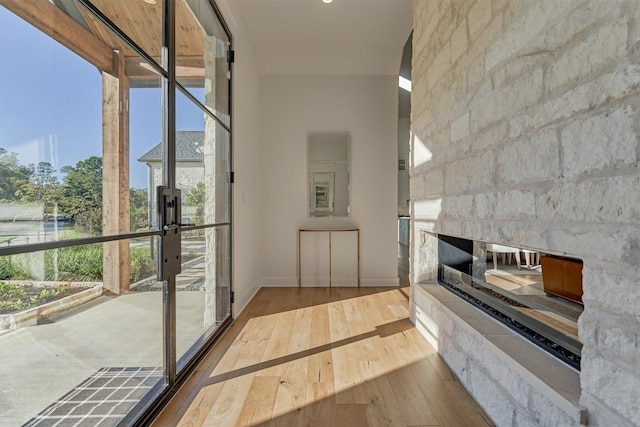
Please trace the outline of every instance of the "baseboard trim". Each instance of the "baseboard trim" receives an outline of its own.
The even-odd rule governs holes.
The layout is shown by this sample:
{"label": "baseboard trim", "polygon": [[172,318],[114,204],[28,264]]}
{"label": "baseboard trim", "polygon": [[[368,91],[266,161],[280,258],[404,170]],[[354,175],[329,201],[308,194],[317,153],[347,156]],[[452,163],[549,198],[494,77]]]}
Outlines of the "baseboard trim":
{"label": "baseboard trim", "polygon": [[379,286],[381,287],[394,286],[399,286],[400,282],[399,277],[378,277],[374,278],[361,278],[361,286],[370,286],[375,287]]}
{"label": "baseboard trim", "polygon": [[[298,287],[298,281],[297,277],[265,277],[260,280],[260,285],[263,287]],[[398,277],[369,277],[360,279],[360,286],[375,287],[399,286],[400,281]],[[302,280],[302,287],[319,287],[328,286],[328,279],[325,277],[304,277]],[[337,287],[356,287],[357,283],[343,283],[338,280],[333,280],[332,286]]]}
{"label": "baseboard trim", "polygon": [[265,287],[298,287],[298,281],[297,277],[264,277],[260,279],[260,286]]}
{"label": "baseboard trim", "polygon": [[236,291],[234,291],[235,295],[235,300],[234,307],[233,314],[236,319],[257,294],[261,287],[260,281],[256,281],[252,287],[246,292],[244,297],[238,297]]}

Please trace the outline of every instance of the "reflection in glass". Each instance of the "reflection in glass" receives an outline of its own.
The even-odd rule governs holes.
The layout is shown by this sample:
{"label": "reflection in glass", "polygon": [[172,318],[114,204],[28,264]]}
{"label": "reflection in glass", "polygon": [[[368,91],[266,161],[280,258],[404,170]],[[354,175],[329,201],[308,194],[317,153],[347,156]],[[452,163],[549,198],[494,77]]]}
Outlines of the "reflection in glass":
{"label": "reflection in glass", "polygon": [[[160,80],[156,78],[157,87],[148,86],[131,89],[131,123],[130,130],[131,152],[131,169],[130,178],[132,190],[131,199],[131,231],[142,231],[146,228],[151,230],[158,229],[157,213],[156,186],[162,185],[163,169],[163,147],[161,123],[161,92],[159,88]],[[155,115],[150,113],[155,111]]]}
{"label": "reflection in glass", "polygon": [[347,133],[324,132],[310,134],[308,138],[308,156],[309,216],[333,216],[340,217],[349,216],[350,212],[349,201],[349,194],[350,186],[349,181],[350,137]]}
{"label": "reflection in glass", "polygon": [[206,181],[205,182],[205,207],[204,211],[205,219],[205,224],[221,223],[230,221],[230,202],[231,192],[229,178],[229,171],[231,170],[230,157],[230,134],[220,125],[213,120],[207,117],[207,125],[205,133],[205,145],[204,160]]}
{"label": "reflection in glass", "polygon": [[203,229],[183,233],[182,246],[182,272],[176,277],[176,307],[177,311],[176,322],[176,347],[179,368],[188,360],[188,356],[200,346],[205,338],[215,331],[230,314],[230,300],[229,237],[229,226]]}
{"label": "reflection in glass", "polygon": [[[111,107],[122,105],[128,99],[103,95],[103,89],[117,87],[121,82],[114,76],[96,73],[95,67],[0,7],[0,17],[4,25],[0,29],[0,36],[20,45],[26,39],[30,44],[6,51],[6,59],[16,65],[0,69],[0,111],[10,111],[11,119],[3,121],[0,150],[0,173],[3,183],[0,187],[0,245],[20,245],[145,230],[149,227],[147,167],[135,159],[161,140],[161,121],[160,78],[144,67],[131,81],[131,100],[130,133],[124,133],[121,140],[112,139],[121,124],[109,117]],[[30,90],[16,93],[13,82],[20,80],[20,70],[59,69],[63,62],[65,72],[55,79],[30,77]],[[124,205],[129,188],[113,177],[130,177],[130,219],[126,222],[117,217],[125,210]],[[3,28],[12,28],[6,21],[20,27],[22,36],[2,34]],[[130,165],[122,163],[118,157],[120,151],[132,153]],[[110,186],[104,187],[103,170],[109,170]],[[104,210],[109,205],[114,212]],[[136,56],[137,63],[145,62]]]}
{"label": "reflection in glass", "polygon": [[130,88],[130,130],[129,134],[130,150],[129,170],[130,194],[130,231],[135,232],[157,229],[156,200],[155,185],[161,185],[163,172],[162,163],[162,96],[160,86],[160,78],[156,75],[150,73],[144,80],[144,84]]}
{"label": "reflection in glass", "polygon": [[504,322],[571,365],[579,368],[581,348],[578,333],[577,321],[583,310],[581,302],[582,290],[582,261],[521,248],[517,245],[508,245],[469,240],[440,235],[438,244],[439,274],[440,282],[470,302],[486,310],[491,315]]}
{"label": "reflection in glass", "polygon": [[[139,47],[153,58],[157,63],[161,65],[161,55],[163,43],[162,22],[163,13],[162,0],[135,1],[123,0],[91,0],[91,4],[95,6]],[[121,40],[107,29],[81,5],[77,1],[73,2],[68,0],[57,0],[56,4],[79,23],[110,47],[123,53],[127,58],[126,65],[132,76],[135,70],[147,69],[148,65],[137,60],[137,56],[133,50]],[[189,13],[183,9],[182,14]],[[198,40],[192,40],[195,44]]]}
{"label": "reflection in glass", "polygon": [[208,171],[205,165],[205,151],[210,140],[215,141],[205,133],[205,112],[198,106],[177,89],[176,94],[176,113],[178,124],[178,130],[175,137],[176,147],[176,186],[181,190],[182,202],[181,212],[182,218],[180,223],[188,225],[204,225],[204,219],[206,188],[206,182],[212,171]]}
{"label": "reflection in glass", "polygon": [[[177,1],[178,21],[179,25],[176,26],[176,71],[177,81],[226,125],[230,126],[229,107],[229,65],[227,58],[230,42],[208,1],[200,0]],[[195,12],[188,14],[180,12],[189,9]]]}
{"label": "reflection in glass", "polygon": [[190,229],[190,226],[201,226],[227,222],[229,218],[229,185],[227,177],[230,165],[229,150],[230,135],[210,115],[178,91],[176,96],[177,102],[177,116],[184,130],[178,130],[176,134],[176,186],[181,189],[181,211],[183,227],[182,238],[182,273],[177,276],[177,322],[177,358],[182,357],[202,343],[201,339],[213,331],[230,314],[229,291],[223,294],[221,289],[229,289],[229,254],[228,250],[230,235],[227,231],[228,226],[223,227]]}
{"label": "reflection in glass", "polygon": [[182,191],[182,207],[181,211],[183,224],[198,225],[220,223],[229,221],[229,202],[230,192],[228,176],[230,169],[230,134],[207,113],[180,92],[176,90],[176,114],[179,121],[179,129],[176,133],[176,186]]}
{"label": "reflection in glass", "polygon": [[[107,413],[106,425],[113,425],[141,399],[150,393],[157,394],[162,385],[162,293],[151,291],[156,279],[156,263],[151,260],[148,239],[121,242],[131,250],[131,261],[127,266],[131,272],[131,291],[118,295],[106,293],[103,278],[103,244],[85,245],[0,257],[0,342],[2,390],[11,390],[0,403],[3,425],[21,425],[57,403],[56,415],[65,415],[73,407],[73,416],[86,416],[96,426]],[[83,392],[73,398],[92,402],[87,404],[60,405],[62,397],[83,384],[89,387]]]}
{"label": "reflection in glass", "polygon": [[[230,44],[208,0],[147,1],[93,0],[86,2],[55,0],[40,8],[38,14],[11,14],[6,8],[19,11],[28,2],[5,2],[0,9],[0,48],[9,67],[0,67],[0,253],[24,252],[0,257],[0,313],[10,317],[0,317],[0,374],[4,388],[12,390],[8,399],[0,399],[2,422],[20,426],[79,385],[95,380],[114,388],[87,389],[82,395],[92,403],[74,405],[74,413],[56,413],[69,418],[80,417],[92,425],[115,425],[128,410],[135,418],[142,409],[133,407],[144,397],[153,400],[164,387],[163,377],[172,378],[162,360],[177,341],[178,357],[187,355],[230,314],[230,226],[184,229],[183,274],[178,277],[178,297],[163,301],[163,288],[172,281],[157,282],[157,236],[33,252],[33,244],[57,242],[157,229],[155,187],[163,184],[163,162],[170,164],[162,131],[170,115],[176,114],[177,141],[181,132],[194,142],[192,164],[178,163],[178,187],[183,189],[184,222],[204,227],[210,223],[229,222],[230,134],[224,129],[229,123],[229,67],[225,57]],[[202,107],[178,91],[177,113],[160,94],[171,73],[159,69],[162,41],[162,5],[176,5],[177,86],[207,107]],[[23,312],[49,298],[58,299],[61,290],[72,295],[78,306],[56,303],[45,317],[16,321],[12,313]],[[143,51],[141,56],[91,14],[94,6]],[[173,320],[169,314],[178,302],[178,337],[163,332]],[[189,299],[190,289],[200,289]]]}
{"label": "reflection in glass", "polygon": [[[95,67],[4,8],[0,6],[0,40],[7,41],[1,45],[4,63],[13,65],[0,67],[0,246],[38,243],[102,233],[102,80]],[[63,68],[66,72],[59,78],[48,78],[49,71]],[[29,82],[27,91],[22,83],[26,78]],[[70,126],[70,117],[75,125]]]}

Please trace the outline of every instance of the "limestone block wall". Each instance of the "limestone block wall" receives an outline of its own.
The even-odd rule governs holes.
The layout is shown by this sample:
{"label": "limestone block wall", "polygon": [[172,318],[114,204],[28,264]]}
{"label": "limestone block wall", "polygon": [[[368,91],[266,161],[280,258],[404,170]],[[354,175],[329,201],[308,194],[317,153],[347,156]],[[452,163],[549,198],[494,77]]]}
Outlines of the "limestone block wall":
{"label": "limestone block wall", "polygon": [[[428,231],[479,240],[514,244],[553,253],[562,253],[583,259],[584,312],[579,321],[579,335],[583,344],[580,403],[587,411],[589,425],[638,425],[640,421],[640,277],[640,121],[640,0],[414,0],[411,142],[412,281],[432,280],[433,265],[423,255],[432,253],[433,243],[420,242],[421,232]],[[500,378],[489,378],[500,389]],[[476,371],[467,377],[488,374]]]}

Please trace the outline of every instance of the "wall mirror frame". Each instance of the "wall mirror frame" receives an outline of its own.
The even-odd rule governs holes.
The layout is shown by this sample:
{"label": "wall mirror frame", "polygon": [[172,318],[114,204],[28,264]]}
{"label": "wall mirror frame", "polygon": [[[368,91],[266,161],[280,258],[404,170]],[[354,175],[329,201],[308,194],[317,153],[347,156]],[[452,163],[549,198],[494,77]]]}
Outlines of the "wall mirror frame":
{"label": "wall mirror frame", "polygon": [[308,216],[313,217],[350,217],[350,134],[346,132],[313,132],[308,134],[307,147],[308,203]]}

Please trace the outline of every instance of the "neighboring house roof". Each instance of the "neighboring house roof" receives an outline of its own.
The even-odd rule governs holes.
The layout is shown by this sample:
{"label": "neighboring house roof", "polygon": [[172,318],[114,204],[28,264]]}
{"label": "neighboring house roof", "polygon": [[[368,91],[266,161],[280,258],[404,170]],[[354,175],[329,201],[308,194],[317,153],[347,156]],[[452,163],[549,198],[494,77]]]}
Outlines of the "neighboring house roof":
{"label": "neighboring house roof", "polygon": [[[204,131],[176,131],[176,162],[203,162],[204,135]],[[158,162],[162,161],[162,144],[160,143],[137,159],[140,162],[144,162],[148,163],[153,162]]]}

